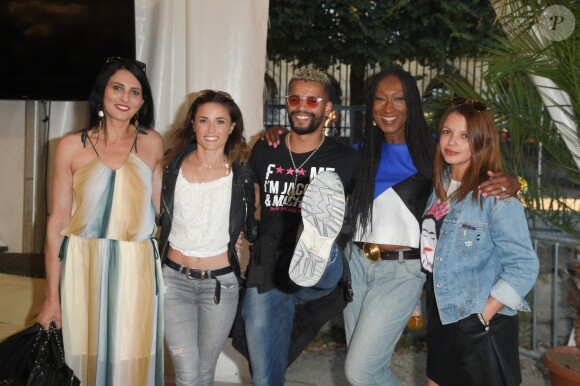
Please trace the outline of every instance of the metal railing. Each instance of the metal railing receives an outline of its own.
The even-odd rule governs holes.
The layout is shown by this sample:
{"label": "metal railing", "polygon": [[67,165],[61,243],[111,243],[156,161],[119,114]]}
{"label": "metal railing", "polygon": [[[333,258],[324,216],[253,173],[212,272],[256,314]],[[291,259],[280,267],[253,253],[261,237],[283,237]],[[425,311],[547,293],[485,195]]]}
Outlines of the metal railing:
{"label": "metal railing", "polygon": [[[333,125],[330,135],[341,138],[345,142],[353,144],[357,131],[363,127],[364,106],[351,106],[351,92],[350,81],[351,69],[350,65],[339,63],[329,67],[326,71],[330,78],[332,83],[330,99],[333,103],[333,110],[338,112],[339,118]],[[484,63],[476,58],[457,58],[452,61],[447,61],[439,67],[425,67],[414,61],[401,63],[398,64],[415,77],[420,94],[425,98],[444,87],[436,77],[442,74],[457,74],[470,82],[477,91],[481,90],[484,86],[481,74],[484,69]],[[275,61],[267,60],[265,68],[263,97],[264,103],[264,129],[276,125],[288,127],[287,117],[285,111],[285,97],[288,92],[288,84],[297,67],[297,62]],[[367,66],[364,77],[367,81],[375,74],[381,70],[380,66]]]}
{"label": "metal railing", "polygon": [[540,273],[537,281],[531,292],[531,316],[520,313],[520,332],[527,336],[520,340],[520,353],[528,357],[539,358],[543,350],[567,343],[572,329],[571,312],[567,300],[567,263],[573,260],[580,260],[580,241],[569,237],[560,232],[536,231],[531,234],[534,248],[540,261]]}
{"label": "metal railing", "polygon": [[[333,109],[337,114],[337,118],[330,127],[331,132],[326,134],[334,137],[338,137],[346,143],[354,143],[356,132],[356,128],[362,127],[362,122],[364,114],[364,107],[360,106],[349,106],[333,105]],[[281,126],[289,129],[288,117],[285,109],[285,105],[279,104],[266,104],[264,107],[264,129],[274,126]]]}
{"label": "metal railing", "polygon": [[[442,86],[437,77],[442,74],[457,74],[470,83],[478,92],[485,87],[482,76],[486,65],[483,61],[473,58],[464,57],[447,60],[438,67],[424,66],[415,61],[402,62],[397,64],[416,78],[420,94],[423,96]],[[264,84],[264,103],[271,104],[284,103],[284,98],[287,94],[288,83],[298,66],[297,60],[291,62],[266,60]],[[331,99],[335,104],[347,106],[351,105],[351,89],[350,85],[351,65],[339,63],[329,67],[325,71],[330,77],[332,84],[332,92]],[[369,66],[365,70],[365,79],[368,79],[381,70],[380,66]]]}

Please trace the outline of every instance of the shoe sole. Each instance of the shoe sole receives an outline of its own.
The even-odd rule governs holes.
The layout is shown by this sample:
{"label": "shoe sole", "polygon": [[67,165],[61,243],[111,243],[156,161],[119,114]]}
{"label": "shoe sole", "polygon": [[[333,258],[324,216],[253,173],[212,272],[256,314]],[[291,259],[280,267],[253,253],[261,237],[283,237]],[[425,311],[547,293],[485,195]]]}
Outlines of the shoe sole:
{"label": "shoe sole", "polygon": [[295,249],[289,268],[289,276],[293,282],[303,287],[311,287],[318,283],[323,274],[329,259],[332,246],[343,225],[345,209],[345,202],[343,185],[338,175],[334,172],[325,171],[316,176],[306,189],[301,206],[301,213],[303,224],[303,229]]}

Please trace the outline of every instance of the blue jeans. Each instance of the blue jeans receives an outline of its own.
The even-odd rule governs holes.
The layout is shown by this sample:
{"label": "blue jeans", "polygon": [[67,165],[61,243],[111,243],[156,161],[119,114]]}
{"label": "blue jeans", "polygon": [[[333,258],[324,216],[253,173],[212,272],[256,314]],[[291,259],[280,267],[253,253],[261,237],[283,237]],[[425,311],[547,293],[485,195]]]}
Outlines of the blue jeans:
{"label": "blue jeans", "polygon": [[233,323],[237,308],[239,293],[239,284],[235,274],[231,273],[218,277],[221,284],[220,304],[214,304],[215,279],[193,280],[187,279],[186,276],[168,267],[163,267],[164,282],[166,288],[164,310],[165,338],[174,367],[176,379],[176,386],[213,385],[217,361]]}
{"label": "blue jeans", "polygon": [[290,294],[275,288],[260,295],[255,287],[247,288],[242,309],[242,316],[245,322],[246,337],[254,386],[283,386],[287,365],[296,304],[318,299],[330,293],[336,286],[342,276],[343,266],[337,245],[333,245],[329,262],[322,277],[315,287],[303,288]]}
{"label": "blue jeans", "polygon": [[348,348],[345,369],[347,379],[353,386],[372,385],[402,385],[390,369],[391,358],[396,345],[420,296],[425,279],[420,266],[420,260],[390,261],[370,262],[359,248],[350,243],[344,251],[350,266],[353,294],[353,301],[347,305],[344,311],[345,330]]}

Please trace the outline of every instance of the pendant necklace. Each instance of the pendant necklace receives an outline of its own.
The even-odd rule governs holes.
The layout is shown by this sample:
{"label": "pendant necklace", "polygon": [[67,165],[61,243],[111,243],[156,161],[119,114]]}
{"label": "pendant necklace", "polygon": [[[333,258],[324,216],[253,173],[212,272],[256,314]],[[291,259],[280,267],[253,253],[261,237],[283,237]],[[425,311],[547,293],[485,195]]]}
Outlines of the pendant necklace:
{"label": "pendant necklace", "polygon": [[311,153],[301,165],[297,168],[294,160],[293,157],[290,144],[290,138],[291,132],[289,132],[287,136],[287,140],[286,142],[290,157],[292,165],[294,169],[294,190],[287,195],[291,198],[294,194],[296,189],[298,174],[298,170],[302,169],[303,167],[317,151],[322,145],[324,143],[325,137],[323,133],[322,139],[320,143]]}

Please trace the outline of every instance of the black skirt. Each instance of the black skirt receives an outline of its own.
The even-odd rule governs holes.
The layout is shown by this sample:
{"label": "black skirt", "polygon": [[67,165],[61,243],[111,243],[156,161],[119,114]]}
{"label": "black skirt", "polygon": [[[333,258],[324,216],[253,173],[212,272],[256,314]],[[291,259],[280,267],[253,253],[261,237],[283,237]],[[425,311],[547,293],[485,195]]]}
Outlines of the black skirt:
{"label": "black skirt", "polygon": [[427,362],[427,376],[441,386],[455,385],[460,386],[499,386],[503,385],[510,386],[518,385],[522,382],[518,348],[518,315],[512,316],[497,314],[490,321],[489,331],[487,331],[475,313],[455,323],[442,325],[438,311],[433,286],[433,276],[429,273],[426,284],[427,332],[428,345]]}

